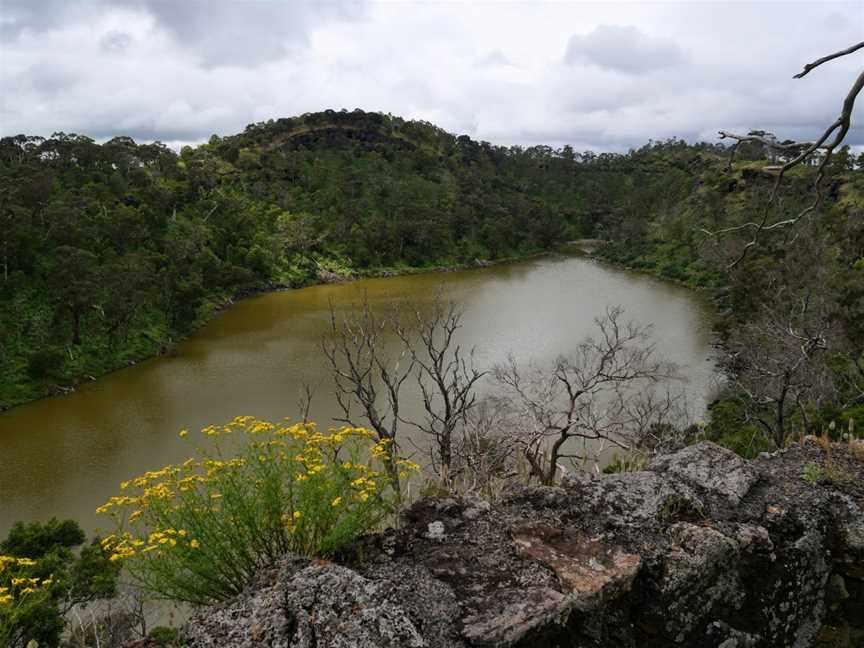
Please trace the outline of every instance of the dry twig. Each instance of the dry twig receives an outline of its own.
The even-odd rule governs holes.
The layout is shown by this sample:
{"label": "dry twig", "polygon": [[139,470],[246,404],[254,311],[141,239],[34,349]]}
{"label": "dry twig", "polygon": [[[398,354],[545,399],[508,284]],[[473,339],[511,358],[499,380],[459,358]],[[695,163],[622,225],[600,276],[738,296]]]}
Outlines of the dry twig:
{"label": "dry twig", "polygon": [[[726,131],[719,131],[720,138],[736,140],[730,149],[729,167],[741,143],[750,142],[759,143],[773,151],[798,153],[779,167],[766,167],[766,171],[775,173],[775,181],[760,219],[716,231],[700,230],[709,236],[715,238],[725,234],[748,230],[754,233],[737,258],[729,267],[734,268],[744,259],[750,248],[756,245],[761,233],[794,225],[817,208],[822,200],[821,186],[827,165],[838,146],[843,142],[851,127],[851,119],[856,99],[864,86],[864,70],[856,79],[844,100],[840,114],[814,142],[802,142],[782,143],[757,131],[752,131],[746,135],[739,135]],[[815,199],[794,217],[769,223],[770,209],[775,202],[783,179],[787,171],[803,163],[821,149],[823,153],[814,184]],[[802,78],[812,70],[826,62],[854,53],[864,47],[863,41],[846,49],[826,56],[806,65],[801,73],[792,78]]]}

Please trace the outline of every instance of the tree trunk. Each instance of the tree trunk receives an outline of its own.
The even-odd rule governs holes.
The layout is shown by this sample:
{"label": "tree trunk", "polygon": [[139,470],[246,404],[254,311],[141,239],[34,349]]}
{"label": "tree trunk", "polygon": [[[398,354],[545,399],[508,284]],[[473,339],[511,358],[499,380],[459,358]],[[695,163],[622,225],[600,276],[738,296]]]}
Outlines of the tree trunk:
{"label": "tree trunk", "polygon": [[71,311],[73,323],[73,336],[72,341],[74,345],[80,346],[81,342],[80,331],[81,311],[76,308],[72,308]]}

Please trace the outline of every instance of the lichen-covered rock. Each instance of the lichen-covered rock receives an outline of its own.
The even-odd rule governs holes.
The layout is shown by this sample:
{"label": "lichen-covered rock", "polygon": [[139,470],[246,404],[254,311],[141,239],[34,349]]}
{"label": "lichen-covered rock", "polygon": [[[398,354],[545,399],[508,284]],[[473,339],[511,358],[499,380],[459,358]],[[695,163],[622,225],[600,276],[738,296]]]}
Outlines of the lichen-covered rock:
{"label": "lichen-covered rock", "polygon": [[682,449],[672,454],[655,458],[648,466],[648,470],[665,473],[675,479],[696,488],[710,497],[724,498],[731,506],[737,506],[758,479],[758,473],[753,466],[736,454],[711,442],[705,441]]}
{"label": "lichen-covered rock", "polygon": [[[514,488],[494,507],[476,498],[430,498],[407,509],[402,527],[362,539],[331,564],[290,558],[263,573],[244,595],[196,614],[186,629],[190,648],[263,646],[293,648],[591,648],[768,648],[851,647],[864,645],[864,465],[838,444],[828,456],[818,444],[807,443],[748,462],[713,444],[703,443],[654,460],[646,471],[606,476],[572,475],[559,487]],[[802,478],[804,466],[814,462],[830,466],[834,480],[812,484]]]}

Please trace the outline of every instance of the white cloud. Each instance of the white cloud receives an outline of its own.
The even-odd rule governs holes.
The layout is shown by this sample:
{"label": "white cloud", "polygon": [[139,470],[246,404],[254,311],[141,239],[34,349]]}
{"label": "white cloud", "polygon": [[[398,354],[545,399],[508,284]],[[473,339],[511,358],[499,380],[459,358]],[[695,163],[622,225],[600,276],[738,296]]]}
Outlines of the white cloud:
{"label": "white cloud", "polygon": [[[667,136],[713,139],[720,128],[763,128],[784,137],[810,138],[832,120],[861,65],[862,55],[834,61],[798,81],[791,78],[805,62],[859,40],[864,21],[864,5],[825,3],[439,3],[333,4],[292,2],[116,0],[22,2],[2,0],[0,12],[0,134],[78,132],[101,138],[127,133],[140,140],[200,142],[213,133],[228,134],[242,130],[247,123],[329,108],[376,110],[431,121],[451,131],[502,144],[569,143],[580,149],[621,150]],[[850,134],[850,143],[864,143],[861,127]]]}

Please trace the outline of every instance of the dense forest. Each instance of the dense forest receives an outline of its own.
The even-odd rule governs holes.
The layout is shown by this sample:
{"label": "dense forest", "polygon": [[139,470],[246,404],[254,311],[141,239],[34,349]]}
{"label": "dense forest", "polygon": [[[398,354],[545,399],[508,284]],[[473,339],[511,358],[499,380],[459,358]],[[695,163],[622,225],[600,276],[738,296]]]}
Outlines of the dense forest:
{"label": "dense forest", "polygon": [[864,399],[864,171],[845,149],[833,157],[827,172],[824,201],[807,220],[764,236],[740,258],[748,239],[746,230],[716,237],[710,233],[745,222],[768,208],[776,219],[795,213],[812,198],[813,169],[804,167],[791,172],[778,199],[769,203],[771,152],[754,145],[743,146],[733,164],[724,145],[663,140],[623,154],[577,152],[569,147],[501,147],[450,134],[432,124],[359,111],[329,111],[249,125],[244,132],[176,152],[159,143],[140,145],[124,136],[99,144],[84,135],[56,133],[49,138],[22,136],[0,139],[0,409],[73,387],[77,382],[165,350],[235,296],[279,286],[300,286],[340,276],[470,264],[548,250],[573,238],[598,238],[609,242],[600,253],[611,261],[710,290],[720,312],[717,331],[727,350],[728,388],[713,412],[714,435],[745,453],[783,441],[790,431],[851,425]]}

